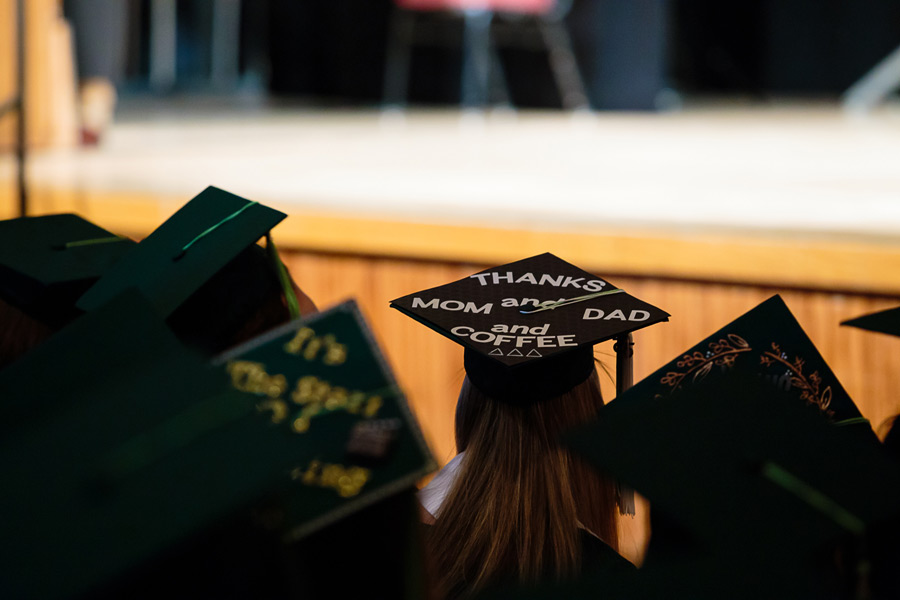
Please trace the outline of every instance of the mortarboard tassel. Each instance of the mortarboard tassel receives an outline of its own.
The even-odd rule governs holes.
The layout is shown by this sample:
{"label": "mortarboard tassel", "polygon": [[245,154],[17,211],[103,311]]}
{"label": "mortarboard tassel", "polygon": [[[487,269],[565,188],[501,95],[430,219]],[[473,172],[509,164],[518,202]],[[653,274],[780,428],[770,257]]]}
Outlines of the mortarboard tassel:
{"label": "mortarboard tassel", "polygon": [[627,486],[617,482],[617,502],[619,509],[619,513],[622,515],[635,516],[636,510],[634,495],[634,490]]}
{"label": "mortarboard tassel", "polygon": [[[633,367],[634,341],[631,333],[627,333],[617,337],[614,346],[616,354],[616,390],[618,398],[633,385]],[[633,489],[621,483],[617,483],[617,502],[620,515],[635,516],[636,512],[634,493]]]}

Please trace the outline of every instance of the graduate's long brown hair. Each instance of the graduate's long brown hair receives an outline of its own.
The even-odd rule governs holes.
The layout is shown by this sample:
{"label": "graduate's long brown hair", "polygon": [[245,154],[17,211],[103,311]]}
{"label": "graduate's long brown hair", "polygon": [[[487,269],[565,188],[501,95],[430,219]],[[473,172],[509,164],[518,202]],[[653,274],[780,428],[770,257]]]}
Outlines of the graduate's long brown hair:
{"label": "graduate's long brown hair", "polygon": [[497,401],[480,392],[466,378],[460,394],[456,416],[456,439],[458,451],[466,451],[454,486],[442,504],[427,542],[431,575],[441,594],[452,597],[483,587],[485,583],[509,578],[528,583],[549,575],[563,579],[577,571],[581,560],[579,522],[613,548],[618,549],[614,485],[556,443],[561,432],[595,417],[603,404],[596,372],[584,382],[560,397],[523,406]]}

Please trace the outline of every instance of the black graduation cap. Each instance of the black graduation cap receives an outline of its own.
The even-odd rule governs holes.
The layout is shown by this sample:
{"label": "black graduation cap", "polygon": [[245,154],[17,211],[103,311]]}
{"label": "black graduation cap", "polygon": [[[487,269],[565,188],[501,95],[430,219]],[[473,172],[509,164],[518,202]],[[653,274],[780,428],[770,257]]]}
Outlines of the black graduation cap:
{"label": "black graduation cap", "polygon": [[540,255],[485,270],[455,282],[392,300],[391,306],[463,346],[467,373],[477,388],[497,399],[535,400],[559,395],[584,380],[593,368],[592,345],[668,319],[667,313],[628,294],[624,290],[549,253]]}
{"label": "black graduation cap", "polygon": [[0,497],[0,510],[5,515],[0,524],[0,597],[68,597],[87,591],[206,527],[290,485],[289,472],[308,458],[310,450],[297,436],[274,425],[267,412],[258,410],[258,396],[234,388],[226,375],[182,347],[140,293],[130,290],[85,316],[0,373],[0,470],[4,475],[4,492]]}
{"label": "black graduation cap", "polygon": [[283,213],[211,186],[190,201],[134,248],[81,297],[77,306],[84,311],[98,308],[129,287],[135,287],[143,293],[162,317],[167,317],[225,265],[242,251],[253,244],[287,216]]}
{"label": "black graduation cap", "polygon": [[133,241],[116,235],[74,214],[54,214],[0,221],[0,298],[34,318],[53,327],[59,327],[79,314],[74,306],[79,297],[105,272],[134,245]]}
{"label": "black graduation cap", "polygon": [[437,467],[405,399],[354,301],[348,301],[304,320],[287,323],[217,358],[237,389],[257,395],[257,406],[281,429],[293,436],[307,451],[293,466],[290,475],[294,485],[284,499],[284,526],[293,541],[411,486]]}
{"label": "black graduation cap", "polygon": [[897,307],[861,316],[841,322],[841,325],[845,325],[871,331],[900,337],[900,307]]}

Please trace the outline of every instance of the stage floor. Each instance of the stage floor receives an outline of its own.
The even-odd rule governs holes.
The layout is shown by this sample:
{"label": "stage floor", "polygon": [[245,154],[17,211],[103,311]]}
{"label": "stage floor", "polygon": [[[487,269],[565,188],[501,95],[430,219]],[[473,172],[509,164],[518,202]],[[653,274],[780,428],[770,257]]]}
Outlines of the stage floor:
{"label": "stage floor", "polygon": [[[118,121],[101,146],[95,150],[36,152],[29,166],[32,185],[107,192],[145,192],[188,199],[210,183],[260,201],[344,214],[380,216],[415,221],[517,228],[587,226],[726,230],[759,233],[900,239],[900,110],[884,112],[868,120],[849,120],[832,105],[708,107],[664,114],[521,112],[483,115],[438,110],[387,115],[374,111],[316,111],[277,108],[231,109],[175,100],[171,103],[125,103]],[[4,157],[4,173],[9,171],[9,157]]]}
{"label": "stage floor", "polygon": [[[374,110],[319,110],[261,105],[238,107],[207,99],[124,101],[117,122],[98,149],[35,151],[28,164],[36,211],[75,210],[132,235],[142,235],[209,184],[283,209],[298,218],[286,228],[290,245],[315,250],[495,263],[550,248],[599,271],[706,280],[744,281],[900,294],[900,176],[900,106],[890,106],[863,120],[847,118],[835,104],[707,105],[664,114],[527,112],[477,113],[443,110],[384,113]],[[0,180],[12,181],[12,157],[0,156]],[[157,207],[150,211],[127,207],[134,197],[149,198]],[[121,219],[107,219],[117,208]]]}

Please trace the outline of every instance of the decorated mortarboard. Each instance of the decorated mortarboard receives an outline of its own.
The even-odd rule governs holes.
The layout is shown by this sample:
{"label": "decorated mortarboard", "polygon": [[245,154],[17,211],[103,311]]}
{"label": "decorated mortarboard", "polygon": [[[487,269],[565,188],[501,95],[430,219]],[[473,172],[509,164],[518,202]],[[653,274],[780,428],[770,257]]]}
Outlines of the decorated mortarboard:
{"label": "decorated mortarboard", "polygon": [[272,424],[268,414],[259,412],[257,396],[233,388],[227,375],[180,346],[144,298],[132,289],[90,313],[0,374],[0,392],[3,428],[0,437],[0,468],[4,475],[4,492],[0,497],[0,508],[5,516],[0,525],[0,597],[70,597],[86,592],[190,535],[289,486],[291,469],[307,460],[311,449],[296,436]]}
{"label": "decorated mortarboard", "polygon": [[98,308],[129,287],[135,287],[145,295],[159,314],[166,318],[199,288],[241,251],[253,244],[287,216],[283,213],[214,187],[208,187],[184,206],[146,238],[139,243],[82,296],[77,305],[81,309],[86,311]]}
{"label": "decorated mortarboard", "polygon": [[900,307],[897,307],[861,316],[841,322],[841,324],[866,330],[900,337]]}
{"label": "decorated mortarboard", "polygon": [[465,347],[465,370],[475,386],[493,398],[526,401],[551,398],[565,392],[584,380],[594,368],[592,350],[593,345],[668,319],[667,313],[628,294],[622,289],[549,253],[539,255],[482,271],[452,283],[415,293],[393,300],[391,306]]}
{"label": "decorated mortarboard", "polygon": [[[764,379],[777,388],[787,391],[787,396],[798,404],[813,407],[826,419],[852,427],[855,435],[874,440],[874,433],[821,355],[812,343],[781,298],[775,295],[686,351],[635,385],[628,393],[628,397],[649,396],[665,402],[676,402],[680,396],[736,372],[745,372]],[[657,541],[650,549],[655,553],[664,553],[672,541],[678,544],[681,537],[679,529],[662,511],[654,511],[651,518]]]}
{"label": "decorated mortarboard", "polygon": [[633,396],[645,395],[667,400],[705,383],[708,379],[737,370],[743,370],[755,374],[787,392],[803,404],[816,407],[828,420],[862,424],[870,429],[854,403],[780,296],[775,295],[698,343],[635,385]]}
{"label": "decorated mortarboard", "polygon": [[[672,561],[690,555],[693,562],[715,572],[747,565],[758,570],[760,558],[773,558],[764,567],[785,582],[792,554],[805,561],[826,541],[844,533],[860,533],[867,525],[889,516],[899,498],[896,473],[887,463],[869,426],[781,299],[776,295],[709,337],[627,391],[605,408],[599,422],[574,434],[570,444],[606,471],[646,495],[653,506],[654,531],[645,568],[662,566],[662,579],[690,583],[676,574],[687,569],[668,569]],[[629,453],[621,453],[614,445],[630,438]],[[657,532],[656,522],[666,527]]]}
{"label": "decorated mortarboard", "polygon": [[[757,593],[755,597],[824,597],[820,586],[833,574],[834,544],[853,540],[900,512],[900,473],[873,439],[856,435],[850,427],[832,423],[815,407],[796,401],[796,396],[749,371],[735,369],[685,389],[678,397],[658,398],[639,384],[605,407],[599,420],[568,435],[567,444],[600,468],[628,484],[648,498],[655,511],[662,511],[691,534],[692,542],[685,553],[669,553],[652,560],[654,541],[652,536],[645,569],[684,587],[693,585],[672,564],[688,558],[698,567],[693,573],[699,583],[702,564],[713,574],[726,569],[735,574],[753,574],[759,580],[754,590],[771,587],[766,594]],[[718,579],[719,598],[731,588],[727,577]],[[777,591],[787,584],[794,587],[782,594]],[[621,452],[622,444],[627,442],[629,452]],[[854,565],[844,565],[854,575]],[[706,592],[696,597],[714,597]],[[836,589],[842,583],[830,581]]]}
{"label": "decorated mortarboard", "polygon": [[54,327],[59,327],[79,314],[74,306],[79,297],[125,253],[134,245],[133,241],[116,235],[74,214],[55,214],[35,217],[23,217],[0,222],[0,298],[36,319]]}
{"label": "decorated mortarboard", "polygon": [[306,450],[302,460],[296,460],[289,473],[293,484],[284,501],[284,525],[289,539],[296,540],[340,518],[408,488],[437,467],[409,407],[354,301],[349,301],[304,320],[285,324],[219,357],[216,361],[230,376],[234,388],[257,396],[257,410]]}

